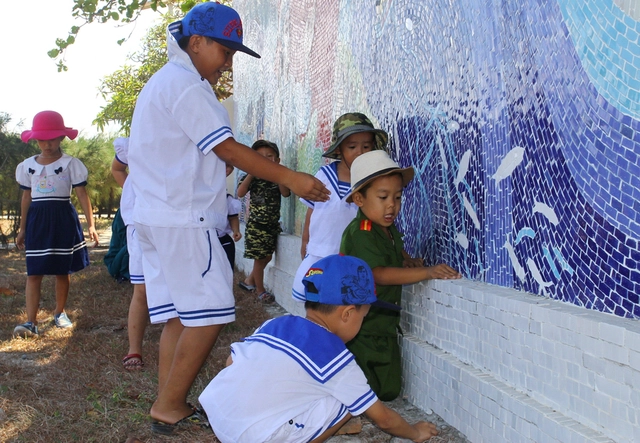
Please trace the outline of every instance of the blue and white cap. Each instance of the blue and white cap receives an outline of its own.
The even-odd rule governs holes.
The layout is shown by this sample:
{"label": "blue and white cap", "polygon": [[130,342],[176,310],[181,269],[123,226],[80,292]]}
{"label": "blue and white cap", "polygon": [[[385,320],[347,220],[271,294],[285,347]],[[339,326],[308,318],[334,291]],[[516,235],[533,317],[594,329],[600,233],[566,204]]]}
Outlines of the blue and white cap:
{"label": "blue and white cap", "polygon": [[302,279],[305,289],[305,296],[308,301],[331,305],[368,305],[392,310],[400,311],[401,307],[397,305],[378,300],[375,290],[375,283],[371,269],[366,262],[356,257],[336,254],[325,257],[313,264]]}
{"label": "blue and white cap", "polygon": [[182,20],[171,23],[168,28],[171,33],[178,42],[184,37],[189,37],[193,35],[200,35],[208,37],[230,49],[243,52],[259,59],[260,55],[243,45],[243,32],[242,23],[239,14],[232,8],[218,3],[210,2],[200,3],[193,7],[185,16]]}

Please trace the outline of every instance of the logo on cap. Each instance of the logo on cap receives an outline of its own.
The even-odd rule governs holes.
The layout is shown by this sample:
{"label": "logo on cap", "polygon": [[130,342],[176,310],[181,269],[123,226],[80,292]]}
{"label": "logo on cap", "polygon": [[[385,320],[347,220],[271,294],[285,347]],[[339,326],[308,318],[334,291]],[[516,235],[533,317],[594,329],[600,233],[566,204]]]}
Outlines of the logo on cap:
{"label": "logo on cap", "polygon": [[305,277],[309,277],[315,275],[321,275],[325,272],[321,269],[317,268],[310,268],[305,276]]}
{"label": "logo on cap", "polygon": [[235,30],[238,37],[242,38],[242,24],[240,20],[238,19],[234,19],[229,22],[226,26],[223,31],[223,35],[227,37],[230,37],[232,32]]}

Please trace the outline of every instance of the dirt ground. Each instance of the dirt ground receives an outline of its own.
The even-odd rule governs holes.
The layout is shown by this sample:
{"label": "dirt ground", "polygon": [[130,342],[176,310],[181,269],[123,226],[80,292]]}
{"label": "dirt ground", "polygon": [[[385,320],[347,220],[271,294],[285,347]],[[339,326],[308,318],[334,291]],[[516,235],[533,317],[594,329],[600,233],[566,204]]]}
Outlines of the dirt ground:
{"label": "dirt ground", "polygon": [[[155,397],[157,362],[157,348],[161,327],[153,325],[147,328],[143,353],[145,369],[136,373],[123,370],[121,360],[127,350],[126,318],[132,290],[130,283],[117,283],[107,272],[102,260],[107,249],[106,245],[90,250],[91,266],[72,276],[67,313],[75,324],[73,329],[61,330],[51,326],[54,297],[53,277],[45,277],[39,315],[40,337],[36,339],[12,339],[13,328],[26,320],[24,290],[26,279],[24,254],[15,250],[0,250],[0,442],[123,442],[127,441],[158,442],[218,442],[210,430],[191,430],[174,437],[159,437],[150,432],[148,412]],[[197,404],[197,396],[223,366],[231,343],[251,334],[255,328],[271,316],[283,313],[276,308],[267,309],[253,296],[240,289],[236,290],[237,320],[225,328],[192,389],[190,401]],[[427,415],[401,400],[391,404],[411,420],[426,419],[437,424],[442,433],[431,442],[466,442],[463,437],[434,414]],[[401,442],[383,433],[365,420],[363,432],[356,436],[334,437],[330,442]],[[236,272],[234,284],[243,276]]]}

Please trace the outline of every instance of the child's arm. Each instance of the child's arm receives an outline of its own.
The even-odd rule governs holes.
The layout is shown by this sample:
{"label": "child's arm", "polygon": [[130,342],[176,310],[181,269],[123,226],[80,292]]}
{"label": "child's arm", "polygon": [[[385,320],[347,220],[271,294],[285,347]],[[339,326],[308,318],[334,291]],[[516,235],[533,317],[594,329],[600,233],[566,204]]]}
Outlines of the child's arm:
{"label": "child's arm", "polygon": [[228,138],[214,148],[213,151],[220,159],[246,172],[269,181],[283,185],[288,188],[297,195],[312,201],[327,201],[330,193],[326,188],[322,182],[309,174],[297,172],[271,161],[248,147],[237,142],[232,138]]}
{"label": "child's arm", "polygon": [[384,431],[390,434],[398,437],[411,439],[413,442],[420,443],[429,439],[430,437],[438,435],[437,427],[432,423],[421,421],[412,425],[402,418],[398,413],[387,407],[378,399],[370,408],[365,411],[365,415],[375,423],[380,428]]}
{"label": "child's arm", "polygon": [[246,174],[246,175],[242,181],[238,186],[236,191],[239,198],[241,198],[245,196],[249,190],[249,187],[254,177],[250,174]]}
{"label": "child's arm", "polygon": [[428,267],[389,267],[379,266],[372,269],[374,277],[375,283],[381,285],[400,285],[417,283],[424,280],[437,279],[458,279],[462,277],[456,270],[445,264],[437,264],[439,265]]}
{"label": "child's arm", "polygon": [[232,234],[233,232],[232,237],[235,242],[239,241],[242,237],[239,227],[240,226],[239,219],[238,215],[236,214],[228,217],[230,228],[231,226]]}
{"label": "child's arm", "polygon": [[24,249],[24,244],[26,236],[26,232],[27,214],[30,206],[31,200],[31,189],[27,190],[23,190],[21,202],[21,211],[20,226],[18,234],[15,241],[18,249]]}
{"label": "child's arm", "polygon": [[89,234],[89,238],[95,242],[94,247],[99,244],[99,237],[95,228],[94,220],[93,216],[91,203],[85,187],[83,186],[77,186],[73,189],[75,189],[76,195],[85,215],[88,227]]}
{"label": "child's arm", "polygon": [[411,257],[403,248],[402,252],[403,258],[403,267],[424,267],[423,260],[419,258],[415,258]]}
{"label": "child's arm", "polygon": [[127,177],[128,176],[127,171],[127,165],[122,163],[115,157],[112,162],[111,169],[111,173],[118,185],[122,188]]}
{"label": "child's arm", "polygon": [[279,184],[279,188],[280,192],[283,197],[289,197],[291,193],[290,189],[286,187],[283,185]]}
{"label": "child's arm", "polygon": [[313,212],[313,208],[308,208],[306,213],[305,220],[303,228],[302,240],[301,245],[301,257],[303,260],[306,255],[306,249],[309,239],[309,229],[310,219]]}

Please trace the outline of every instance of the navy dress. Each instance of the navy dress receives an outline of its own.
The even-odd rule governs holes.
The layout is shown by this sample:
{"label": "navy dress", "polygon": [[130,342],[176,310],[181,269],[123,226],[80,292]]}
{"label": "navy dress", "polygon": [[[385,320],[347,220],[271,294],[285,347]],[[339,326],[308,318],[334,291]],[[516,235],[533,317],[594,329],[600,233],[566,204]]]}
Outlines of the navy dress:
{"label": "navy dress", "polygon": [[78,271],[89,265],[88,252],[77,212],[70,199],[72,187],[85,186],[88,174],[86,167],[76,158],[63,154],[61,158],[48,165],[41,165],[36,162],[36,156],[27,159],[18,165],[16,172],[16,178],[22,190],[31,190],[31,202],[27,215],[25,242],[27,275],[63,275]]}

